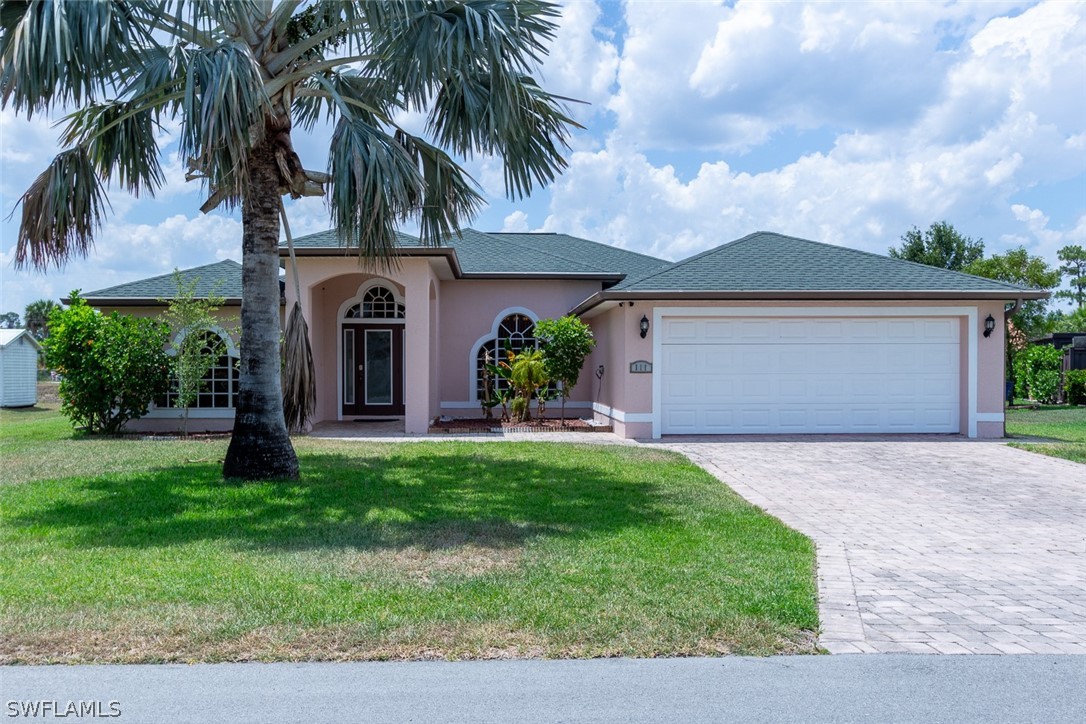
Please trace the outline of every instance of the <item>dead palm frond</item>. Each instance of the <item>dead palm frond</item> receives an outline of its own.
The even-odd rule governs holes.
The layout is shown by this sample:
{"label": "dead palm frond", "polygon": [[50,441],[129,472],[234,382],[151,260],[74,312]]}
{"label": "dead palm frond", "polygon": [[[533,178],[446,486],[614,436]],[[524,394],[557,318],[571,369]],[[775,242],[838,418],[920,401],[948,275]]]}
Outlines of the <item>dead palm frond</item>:
{"label": "dead palm frond", "polygon": [[295,301],[287,319],[284,337],[283,397],[284,417],[288,430],[295,433],[304,432],[308,421],[312,418],[316,402],[316,391],[312,351],[309,339],[307,326],[299,303]]}

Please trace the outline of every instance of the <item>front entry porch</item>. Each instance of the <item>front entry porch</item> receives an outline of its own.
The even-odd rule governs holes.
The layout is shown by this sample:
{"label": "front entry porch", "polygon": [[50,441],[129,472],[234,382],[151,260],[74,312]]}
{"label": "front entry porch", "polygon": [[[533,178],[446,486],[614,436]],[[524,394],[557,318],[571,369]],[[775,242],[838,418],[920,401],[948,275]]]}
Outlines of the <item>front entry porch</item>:
{"label": "front entry porch", "polygon": [[[433,358],[437,340],[437,278],[426,259],[404,259],[394,268],[368,272],[358,268],[344,270],[344,261],[320,258],[299,264],[303,313],[309,325],[317,387],[315,429],[326,423],[341,423],[366,429],[357,433],[367,437],[376,432],[400,434],[425,434],[436,411],[436,386],[433,379]],[[292,283],[284,285],[289,305]]]}

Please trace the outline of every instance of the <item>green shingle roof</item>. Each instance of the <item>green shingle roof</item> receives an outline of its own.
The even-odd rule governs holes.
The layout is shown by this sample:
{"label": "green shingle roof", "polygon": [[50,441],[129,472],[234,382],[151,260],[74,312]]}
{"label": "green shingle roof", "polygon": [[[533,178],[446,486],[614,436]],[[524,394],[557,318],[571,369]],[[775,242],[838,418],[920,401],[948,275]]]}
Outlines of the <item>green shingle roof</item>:
{"label": "green shingle roof", "polygon": [[[180,277],[185,284],[196,283],[195,292],[197,298],[204,298],[212,294],[231,300],[239,300],[242,295],[242,266],[231,259],[179,271]],[[136,300],[145,299],[151,301],[171,298],[177,293],[177,286],[172,271],[171,273],[126,283],[103,289],[82,293],[82,297],[89,300],[102,300],[115,299]]]}
{"label": "green shingle roof", "polygon": [[609,291],[650,292],[726,292],[755,291],[822,292],[845,291],[915,292],[932,291],[971,292],[1006,292],[1009,298],[1026,289],[1016,285],[883,256],[854,249],[767,232],[757,232],[674,264],[660,271],[638,278],[629,277]]}
{"label": "green shingle roof", "polygon": [[[444,246],[454,250],[462,272],[467,275],[480,274],[494,275],[541,274],[599,276],[644,276],[670,266],[669,262],[604,244],[564,234],[548,233],[487,233],[468,228],[462,230],[461,236],[449,238]],[[334,232],[326,231],[294,239],[296,250],[345,250]],[[419,238],[398,232],[398,246],[407,249],[424,248]],[[286,249],[285,241],[279,247]]]}

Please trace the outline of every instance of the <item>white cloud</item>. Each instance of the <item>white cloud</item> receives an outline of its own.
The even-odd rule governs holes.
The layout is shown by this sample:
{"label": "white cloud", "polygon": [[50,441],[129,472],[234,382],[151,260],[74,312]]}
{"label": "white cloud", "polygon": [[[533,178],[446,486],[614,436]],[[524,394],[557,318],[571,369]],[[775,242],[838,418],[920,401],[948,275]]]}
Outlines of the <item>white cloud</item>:
{"label": "white cloud", "polygon": [[190,216],[179,215],[171,216],[156,224],[106,223],[88,259],[73,260],[66,267],[41,273],[29,270],[16,271],[12,268],[13,250],[0,254],[0,266],[3,276],[3,310],[22,310],[28,302],[44,297],[58,299],[76,288],[89,291],[172,271],[176,268],[186,268],[229,258],[241,261],[241,223],[235,219],[217,214]]}
{"label": "white cloud", "polygon": [[542,83],[549,92],[592,104],[588,106],[576,104],[572,107],[575,117],[585,120],[605,110],[616,80],[618,65],[618,51],[610,38],[598,37],[601,12],[597,3],[586,0],[576,0],[562,4],[558,30],[542,69]]}
{"label": "white cloud", "polygon": [[520,210],[515,210],[504,218],[501,232],[525,232],[529,231],[528,215],[524,212]]}
{"label": "white cloud", "polygon": [[945,70],[955,62],[956,52],[940,50],[943,44],[953,45],[957,33],[973,31],[1010,4],[862,3],[764,3],[741,0],[733,5],[706,3],[676,5],[632,3],[626,7],[630,32],[620,64],[621,88],[612,103],[623,133],[643,145],[658,149],[707,148],[741,152],[769,141],[780,129],[811,129],[828,125],[869,131],[901,127],[913,121],[930,100],[938,96]]}
{"label": "white cloud", "polygon": [[[1077,229],[1051,228],[1048,218],[1024,220],[1012,207],[1014,196],[1031,188],[1086,178],[1086,108],[1081,86],[1086,63],[1086,16],[1083,4],[1045,3],[1015,16],[982,22],[934,4],[885,4],[837,7],[739,3],[733,8],[695,6],[687,37],[691,52],[676,44],[675,20],[659,6],[629,6],[631,32],[622,61],[622,86],[613,104],[620,122],[603,147],[573,153],[570,170],[556,184],[545,229],[570,232],[670,258],[679,258],[761,228],[883,252],[904,230],[946,218],[970,235],[983,235],[995,252],[1017,233],[1036,251],[1054,257],[1056,239],[1071,244]],[[676,142],[656,135],[652,123],[670,122],[678,111],[661,100],[666,89],[659,81],[665,68],[679,77],[695,52],[699,59],[689,75],[689,87],[706,97],[737,96],[745,83],[755,100],[737,103],[744,113],[718,112],[713,121],[730,139],[756,143],[784,122],[843,123],[849,127],[827,151],[807,153],[759,173],[741,173],[724,161],[705,162],[692,174],[680,172],[645,149],[667,148]],[[834,76],[817,81],[815,91],[845,102],[836,120],[809,97],[800,97],[792,110],[766,87],[779,81],[792,88],[786,69],[806,83],[814,72],[796,57],[779,66],[772,62],[784,49],[796,56],[837,53],[812,62],[817,73],[838,65],[853,64],[844,80],[863,74],[862,85],[885,82],[884,94],[900,91],[901,116],[910,120],[901,126],[870,124],[867,109],[849,107],[852,89],[833,90]],[[960,49],[947,53],[935,47],[942,33],[964,33]],[[727,16],[714,26],[715,36],[699,46],[700,28],[713,12]],[[876,50],[901,67],[885,75],[885,60],[867,62],[873,37],[881,37]],[[713,105],[696,101],[685,113],[713,112]],[[644,62],[671,52],[678,57],[669,65]],[[917,82],[929,89],[917,98],[909,94]],[[898,52],[916,54],[915,62],[904,62]],[[672,83],[678,98],[686,98],[682,84]],[[686,139],[704,148],[704,136]],[[648,27],[661,27],[659,36],[647,32]]]}

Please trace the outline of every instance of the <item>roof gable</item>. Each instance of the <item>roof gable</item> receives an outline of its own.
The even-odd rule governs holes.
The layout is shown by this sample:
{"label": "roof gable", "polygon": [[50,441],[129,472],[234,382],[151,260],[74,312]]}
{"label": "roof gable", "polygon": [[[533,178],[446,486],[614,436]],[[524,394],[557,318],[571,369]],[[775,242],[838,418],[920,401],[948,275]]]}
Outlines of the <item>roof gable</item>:
{"label": "roof gable", "polygon": [[23,339],[38,351],[41,351],[41,347],[37,340],[24,328],[17,328],[15,329],[0,329],[0,350],[5,348],[21,339]]}
{"label": "roof gable", "polygon": [[614,291],[717,292],[984,292],[1003,292],[1012,298],[1017,292],[1030,291],[1016,285],[834,245],[768,232],[760,231],[676,263],[659,272],[636,279],[628,279],[614,287]]}

